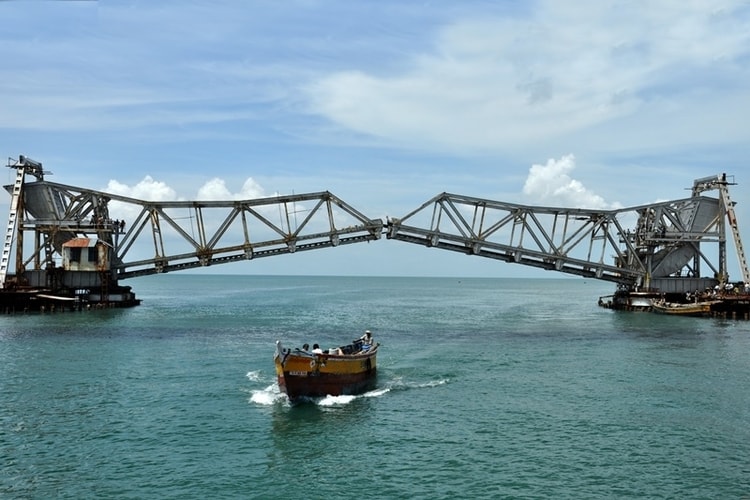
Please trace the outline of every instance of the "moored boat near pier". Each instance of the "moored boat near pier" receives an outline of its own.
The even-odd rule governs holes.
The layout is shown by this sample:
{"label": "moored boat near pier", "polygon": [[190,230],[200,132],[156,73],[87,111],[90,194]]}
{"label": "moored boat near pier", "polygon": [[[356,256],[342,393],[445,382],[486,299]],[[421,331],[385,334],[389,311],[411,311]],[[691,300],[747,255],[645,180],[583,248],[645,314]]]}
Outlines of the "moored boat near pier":
{"label": "moored boat near pier", "polygon": [[723,303],[720,301],[714,300],[712,301],[704,301],[684,303],[680,303],[661,301],[657,301],[652,304],[652,308],[653,312],[663,314],[685,316],[707,316],[711,314],[712,310],[712,306]]}

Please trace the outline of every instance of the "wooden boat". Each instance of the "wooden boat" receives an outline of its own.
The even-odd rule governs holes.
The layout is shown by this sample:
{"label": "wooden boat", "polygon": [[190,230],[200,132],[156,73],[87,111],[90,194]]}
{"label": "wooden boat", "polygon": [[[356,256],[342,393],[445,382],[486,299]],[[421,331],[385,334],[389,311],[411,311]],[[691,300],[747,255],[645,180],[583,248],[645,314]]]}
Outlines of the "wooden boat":
{"label": "wooden boat", "polygon": [[710,314],[712,306],[721,302],[722,301],[706,301],[683,303],[659,301],[655,301],[652,305],[653,312],[664,314],[688,316],[705,316]]}
{"label": "wooden boat", "polygon": [[303,398],[360,394],[374,388],[376,376],[376,358],[379,344],[365,346],[360,339],[349,344],[323,353],[308,352],[298,348],[293,349],[285,348],[277,340],[274,361],[279,388],[293,401]]}

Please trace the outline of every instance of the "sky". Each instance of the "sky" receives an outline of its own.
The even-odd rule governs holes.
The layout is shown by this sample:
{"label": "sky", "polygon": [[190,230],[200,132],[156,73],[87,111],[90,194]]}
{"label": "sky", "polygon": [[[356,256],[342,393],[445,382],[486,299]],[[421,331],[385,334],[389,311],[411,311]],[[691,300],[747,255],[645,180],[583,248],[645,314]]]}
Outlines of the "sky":
{"label": "sky", "polygon": [[[22,154],[41,162],[56,182],[145,199],[237,199],[328,190],[371,218],[402,217],[442,191],[521,204],[586,208],[618,208],[686,197],[694,179],[726,172],[737,184],[732,191],[742,235],[750,225],[748,158],[750,154],[750,3],[746,0],[577,1],[531,0],[395,1],[294,0],[282,1],[0,1],[0,152],[13,159]],[[429,276],[566,277],[526,267],[383,239],[379,241],[211,267],[209,273]],[[0,197],[0,211],[7,209],[10,196]],[[8,169],[4,185],[12,182],[14,172]],[[737,276],[737,263],[730,261],[730,272]]]}

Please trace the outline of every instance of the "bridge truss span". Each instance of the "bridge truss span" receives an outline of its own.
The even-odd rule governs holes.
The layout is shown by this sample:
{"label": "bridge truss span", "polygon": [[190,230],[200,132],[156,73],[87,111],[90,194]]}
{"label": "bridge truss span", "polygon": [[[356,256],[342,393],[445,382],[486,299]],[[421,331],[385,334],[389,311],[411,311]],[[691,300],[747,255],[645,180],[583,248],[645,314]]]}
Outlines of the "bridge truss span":
{"label": "bridge truss span", "polygon": [[[449,251],[617,283],[620,290],[674,293],[702,290],[729,282],[726,261],[727,228],[732,232],[743,281],[750,284],[750,275],[728,186],[734,184],[723,174],[695,180],[690,197],[626,208],[594,209],[526,205],[442,192],[401,218],[371,219],[328,191],[240,200],[150,201],[47,181],[40,163],[21,156],[18,162],[9,161],[8,167],[17,169],[15,183],[6,187],[12,198],[0,268],[0,289],[30,287],[40,290],[97,294],[97,301],[106,302],[113,292],[124,289],[117,284],[122,279],[376,240],[382,237]],[[15,244],[15,274],[9,275],[12,248]],[[718,198],[704,195],[718,189]],[[27,173],[35,180],[25,182]]]}
{"label": "bridge truss span", "polygon": [[[118,245],[117,274],[122,278],[198,267],[361,242],[380,239],[384,223],[379,219],[370,219],[330,192],[324,192],[279,196],[231,202],[221,201],[141,202],[139,212]],[[153,243],[154,256],[140,260],[126,261],[125,257],[139,240],[148,239]],[[169,251],[170,245],[186,251]]]}
{"label": "bridge truss span", "polygon": [[404,218],[389,220],[387,238],[397,240],[545,269],[618,282],[629,282],[637,278],[640,272],[627,270],[605,261],[612,254],[625,261],[627,255],[620,249],[617,235],[624,230],[613,211],[536,207],[446,193],[441,193]]}
{"label": "bridge truss span", "polygon": [[703,263],[709,268],[713,278],[726,273],[724,260],[716,267],[700,243],[715,242],[723,248],[724,242],[721,205],[718,199],[696,195],[684,199],[613,210],[602,210],[522,205],[448,193],[441,193],[404,217],[387,222],[387,238],[441,249],[613,282],[630,288],[649,287],[660,279],[677,276],[699,277]]}
{"label": "bridge truss span", "polygon": [[[84,268],[89,271],[86,282],[80,281],[76,286],[98,286],[128,278],[336,246],[381,239],[383,231],[383,220],[369,218],[329,191],[266,197],[254,199],[221,201],[148,201],[41,180],[24,184],[23,209],[24,217],[18,217],[18,234],[34,233],[33,249],[16,260],[16,276],[33,274],[36,286],[48,285],[54,269],[77,270],[80,277]],[[92,249],[96,244],[108,247],[106,259],[94,256],[81,258],[75,248]]]}

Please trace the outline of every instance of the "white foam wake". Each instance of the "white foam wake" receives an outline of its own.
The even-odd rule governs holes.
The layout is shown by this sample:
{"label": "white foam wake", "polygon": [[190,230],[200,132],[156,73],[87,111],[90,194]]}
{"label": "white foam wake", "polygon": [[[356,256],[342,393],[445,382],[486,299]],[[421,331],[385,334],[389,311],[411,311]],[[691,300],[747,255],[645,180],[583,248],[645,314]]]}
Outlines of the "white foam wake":
{"label": "white foam wake", "polygon": [[278,401],[284,399],[286,396],[279,391],[278,385],[274,383],[261,390],[255,390],[251,391],[250,401],[256,404],[268,406],[268,405],[272,405]]}

